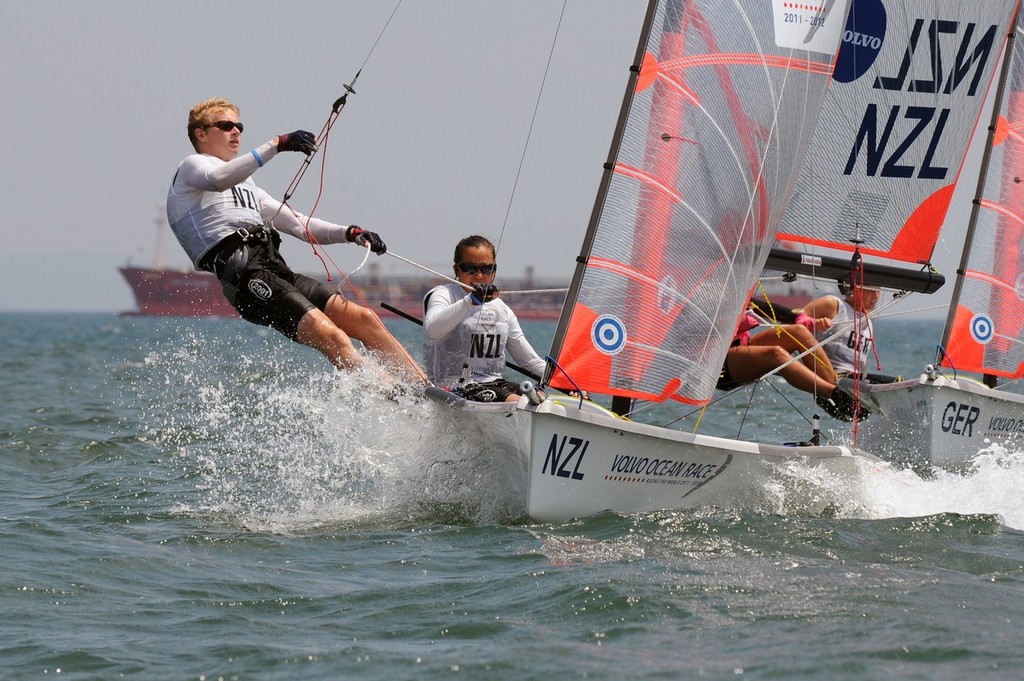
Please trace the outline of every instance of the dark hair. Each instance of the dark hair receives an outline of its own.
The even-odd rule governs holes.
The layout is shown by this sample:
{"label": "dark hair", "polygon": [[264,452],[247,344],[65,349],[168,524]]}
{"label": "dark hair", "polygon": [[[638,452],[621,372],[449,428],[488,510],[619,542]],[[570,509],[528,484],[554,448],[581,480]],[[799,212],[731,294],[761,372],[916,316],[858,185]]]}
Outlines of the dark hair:
{"label": "dark hair", "polygon": [[455,249],[453,262],[457,264],[461,262],[462,256],[465,250],[471,248],[488,248],[494,257],[496,257],[496,250],[493,244],[485,237],[478,235],[471,235],[459,241]]}

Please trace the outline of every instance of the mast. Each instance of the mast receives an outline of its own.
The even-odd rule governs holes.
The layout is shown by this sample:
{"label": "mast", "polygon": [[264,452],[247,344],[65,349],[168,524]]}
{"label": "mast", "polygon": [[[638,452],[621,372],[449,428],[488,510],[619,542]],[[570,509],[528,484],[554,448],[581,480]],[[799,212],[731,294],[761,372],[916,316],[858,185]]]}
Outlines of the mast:
{"label": "mast", "polygon": [[[564,341],[571,316],[571,311],[580,289],[613,174],[615,163],[618,158],[623,135],[630,110],[659,0],[650,0],[640,33],[633,63],[629,68],[630,73],[616,125],[611,141],[609,151],[591,215],[580,252],[576,259],[576,266],[556,329],[551,348],[551,356],[556,356]],[[613,395],[612,410],[620,415],[629,412],[631,405],[631,399]],[[554,368],[549,361],[543,380],[545,384],[550,380]]]}
{"label": "mast", "polygon": [[[969,264],[972,245],[979,215],[993,148],[993,141],[1001,111],[1003,95],[1012,61],[1012,54],[1016,36],[1020,6],[1018,5],[1010,25],[1003,57],[1003,62],[998,85],[992,105],[992,112],[984,151],[979,172],[977,186],[973,202],[959,267],[956,272],[956,278],[940,346],[946,347],[949,342],[958,303],[964,283],[966,270]],[[994,375],[984,374],[983,381],[989,387],[995,388],[998,380]],[[942,360],[940,351],[937,361]]]}

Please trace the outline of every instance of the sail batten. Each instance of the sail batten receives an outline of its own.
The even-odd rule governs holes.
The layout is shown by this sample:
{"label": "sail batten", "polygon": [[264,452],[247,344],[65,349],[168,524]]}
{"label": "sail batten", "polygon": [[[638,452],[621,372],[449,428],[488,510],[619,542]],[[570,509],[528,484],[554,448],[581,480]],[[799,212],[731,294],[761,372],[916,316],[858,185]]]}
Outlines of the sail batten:
{"label": "sail batten", "polygon": [[[551,353],[560,369],[587,392],[698,404],[709,402],[739,317],[767,255],[790,196],[829,81],[846,16],[847,0],[817,7],[776,0],[663,0],[653,3],[637,51],[638,70],[621,115],[610,158]],[[571,383],[549,369],[550,384],[565,388]]]}

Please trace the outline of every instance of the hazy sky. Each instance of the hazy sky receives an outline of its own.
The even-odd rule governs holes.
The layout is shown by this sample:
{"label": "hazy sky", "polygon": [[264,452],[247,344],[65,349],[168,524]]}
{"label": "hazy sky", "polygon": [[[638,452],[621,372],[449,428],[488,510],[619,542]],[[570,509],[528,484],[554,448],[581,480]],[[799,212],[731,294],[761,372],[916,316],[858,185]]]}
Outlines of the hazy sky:
{"label": "hazy sky", "polygon": [[[378,0],[319,2],[170,3],[100,0],[93,2],[6,3],[6,36],[0,44],[6,158],[2,181],[6,217],[0,263],[0,309],[119,310],[134,306],[116,265],[153,263],[157,219],[173,170],[191,150],[185,131],[188,108],[209,96],[223,96],[240,105],[245,149],[299,127],[319,132],[342,88],[366,60],[355,90],[332,133],[323,198],[316,214],[332,221],[358,224],[381,233],[392,251],[428,266],[447,268],[456,239],[476,232],[502,239],[501,268],[517,274],[529,263],[541,273],[567,274],[591,208],[643,15],[643,0],[569,0],[529,146],[526,141],[563,3],[549,0],[404,0],[384,31],[397,2]],[[256,183],[279,198],[297,169],[300,155],[285,153],[255,175]],[[302,243],[291,239],[284,253],[294,268],[314,271],[319,266]],[[318,173],[309,172],[291,203],[308,213],[316,196]],[[185,266],[188,262],[168,231],[162,250],[166,264]],[[342,268],[355,268],[360,252],[336,245],[329,251]],[[384,272],[417,274],[410,266],[387,256],[377,259]],[[513,196],[523,150],[527,156]]]}
{"label": "hazy sky", "polygon": [[[539,275],[569,275],[592,206],[646,4],[645,0],[568,0],[565,6],[556,0],[404,0],[386,29],[397,0],[335,0],[331,2],[142,2],[122,0],[5,3],[0,80],[6,105],[0,111],[6,159],[2,172],[5,224],[0,260],[0,310],[124,310],[135,306],[129,289],[115,270],[120,264],[153,264],[157,219],[174,169],[191,150],[185,128],[189,107],[208,96],[223,96],[240,105],[244,149],[299,127],[319,132],[342,88],[367,61],[332,135],[318,216],[379,231],[393,252],[433,268],[447,270],[455,240],[474,232],[501,240],[500,262],[503,272],[517,274],[532,264]],[[299,154],[282,154],[255,175],[256,183],[279,198],[300,164]],[[296,270],[315,271],[320,266],[303,243],[286,238],[285,256]],[[319,173],[309,172],[291,204],[308,213],[316,195]],[[334,245],[329,252],[344,270],[355,268],[362,254],[354,248]],[[162,249],[164,264],[186,266],[187,259],[167,230]],[[935,255],[948,276],[955,269],[954,245],[940,244]],[[417,274],[412,267],[388,256],[376,259],[385,273]],[[556,29],[559,34],[542,94],[541,88]]]}

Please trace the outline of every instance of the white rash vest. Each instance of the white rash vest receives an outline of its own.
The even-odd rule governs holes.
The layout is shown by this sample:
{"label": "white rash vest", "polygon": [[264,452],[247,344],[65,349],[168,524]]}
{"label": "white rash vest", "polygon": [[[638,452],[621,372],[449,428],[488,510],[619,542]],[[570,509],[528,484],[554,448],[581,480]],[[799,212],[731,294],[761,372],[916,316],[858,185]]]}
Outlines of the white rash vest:
{"label": "white rash vest", "polygon": [[[288,206],[281,209],[281,203],[254,184],[251,175],[260,167],[256,153],[265,164],[278,153],[275,144],[271,141],[230,161],[203,154],[191,154],[181,163],[169,188],[166,204],[168,220],[174,234],[196,268],[209,250],[227,236],[241,227],[251,228],[262,225],[273,217],[273,227],[306,242],[305,215],[296,216]],[[347,227],[312,218],[308,226],[316,241],[323,244],[344,242]]]}
{"label": "white rash vest", "polygon": [[464,364],[468,364],[472,381],[480,383],[501,379],[505,367],[505,354],[506,350],[519,365],[541,376],[545,368],[544,360],[539,357],[526,338],[513,311],[503,300],[495,299],[481,305],[474,305],[465,290],[457,284],[446,284],[434,288],[427,294],[424,321],[425,342],[424,349],[425,368],[430,380],[438,386],[455,386],[460,379]]}

